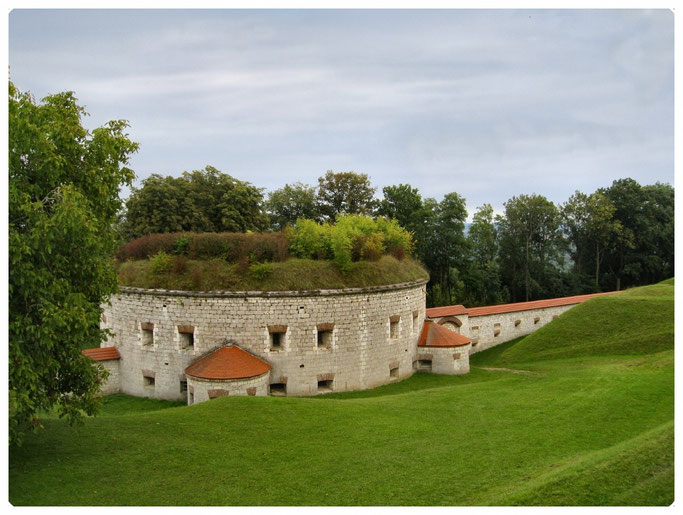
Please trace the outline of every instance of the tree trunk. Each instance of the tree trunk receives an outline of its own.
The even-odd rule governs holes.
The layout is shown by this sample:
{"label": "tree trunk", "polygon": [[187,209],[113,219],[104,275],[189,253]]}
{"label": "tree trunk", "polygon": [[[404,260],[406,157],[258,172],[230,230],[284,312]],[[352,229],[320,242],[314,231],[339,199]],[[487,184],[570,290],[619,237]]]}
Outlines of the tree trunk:
{"label": "tree trunk", "polygon": [[599,244],[596,244],[596,258],[595,279],[595,283],[597,288],[599,288],[599,271],[600,255]]}

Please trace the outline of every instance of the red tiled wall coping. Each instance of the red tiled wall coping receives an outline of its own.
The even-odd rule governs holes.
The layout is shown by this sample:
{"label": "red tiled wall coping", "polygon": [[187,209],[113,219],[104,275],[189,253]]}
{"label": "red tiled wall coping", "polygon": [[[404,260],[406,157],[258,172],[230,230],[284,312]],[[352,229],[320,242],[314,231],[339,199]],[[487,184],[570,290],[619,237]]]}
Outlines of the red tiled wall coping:
{"label": "red tiled wall coping", "polygon": [[581,295],[542,300],[497,305],[471,308],[466,308],[461,305],[430,308],[426,310],[426,315],[431,318],[438,318],[446,316],[450,316],[467,314],[469,317],[473,317],[529,310],[576,304],[597,296],[613,294],[619,292],[607,292],[601,293]]}
{"label": "red tiled wall coping", "polygon": [[96,361],[103,361],[115,359],[120,359],[120,355],[115,347],[103,347],[101,348],[86,349],[82,351],[82,354],[95,360]]}

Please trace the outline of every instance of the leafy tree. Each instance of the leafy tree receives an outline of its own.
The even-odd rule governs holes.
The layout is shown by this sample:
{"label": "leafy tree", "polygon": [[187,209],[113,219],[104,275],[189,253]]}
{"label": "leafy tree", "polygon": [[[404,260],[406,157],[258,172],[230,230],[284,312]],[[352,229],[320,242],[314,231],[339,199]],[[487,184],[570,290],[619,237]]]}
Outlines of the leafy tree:
{"label": "leafy tree", "polygon": [[647,185],[643,187],[645,199],[643,211],[647,219],[647,223],[649,228],[646,246],[646,252],[653,257],[652,266],[645,266],[645,277],[641,284],[649,284],[660,281],[666,278],[673,277],[674,273],[674,206],[675,202],[674,189],[670,184],[657,183],[653,185]]}
{"label": "leafy tree", "polygon": [[374,197],[376,189],[372,187],[367,174],[358,174],[352,171],[336,173],[328,169],[325,176],[318,179],[318,200],[321,214],[333,223],[338,216],[347,214],[370,215],[374,210],[377,203]]}
{"label": "leafy tree", "polygon": [[489,204],[485,204],[477,208],[467,235],[470,254],[469,264],[464,279],[467,296],[467,304],[471,306],[478,305],[496,304],[504,301],[504,296],[501,289],[499,264],[498,263],[498,232],[494,223],[493,207]]}
{"label": "leafy tree", "polygon": [[182,232],[186,226],[191,225],[195,231],[202,231],[197,226],[208,227],[208,220],[200,218],[200,212],[193,212],[193,206],[188,206],[178,179],[153,174],[143,181],[143,186],[139,189],[133,188],[130,196],[126,203],[126,208],[123,218],[121,231],[127,240],[133,239],[143,235],[161,232]]}
{"label": "leafy tree", "polygon": [[20,443],[25,429],[38,428],[37,411],[54,409],[71,421],[78,421],[84,414],[92,414],[97,410],[99,385],[107,373],[81,354],[81,349],[99,346],[106,336],[100,329],[101,303],[117,289],[117,283],[111,260],[117,241],[113,226],[120,208],[119,187],[131,183],[134,173],[127,167],[129,156],[138,149],[125,135],[126,121],[111,121],[91,133],[82,127],[81,118],[85,113],[71,91],[46,97],[38,104],[30,94],[20,92],[9,82],[9,437],[12,444]]}
{"label": "leafy tree", "polygon": [[[438,203],[433,199],[426,199],[423,205],[425,216],[425,233],[423,237],[425,248],[424,262],[430,272],[430,287],[432,291],[432,302],[440,304],[452,304],[463,291],[462,273],[466,266],[466,260],[468,244],[464,234],[465,222],[467,215],[465,199],[453,191],[445,195],[442,201]],[[433,288],[438,284],[438,290]],[[439,295],[434,295],[437,290]]]}
{"label": "leafy tree", "polygon": [[181,177],[162,176],[154,174],[144,180],[141,189],[134,188],[126,204],[125,220],[122,231],[128,240],[148,234],[185,231],[190,232],[235,232],[258,231],[266,229],[268,225],[268,217],[263,210],[263,198],[262,189],[223,173],[210,165],[201,170],[183,173]]}
{"label": "leafy tree", "polygon": [[[552,296],[558,293],[556,285],[560,275],[558,265],[561,255],[561,235],[559,231],[560,215],[555,205],[543,196],[535,195],[514,197],[505,203],[505,215],[496,218],[500,236],[501,273],[504,281],[510,289],[513,301],[523,300],[527,301],[544,296]],[[523,291],[523,297],[520,293],[520,286]]]}
{"label": "leafy tree", "polygon": [[418,232],[423,222],[422,212],[423,204],[422,198],[417,188],[413,188],[407,184],[401,184],[394,186],[387,186],[383,188],[383,198],[379,203],[377,211],[377,215],[394,219],[404,228],[414,233]]}
{"label": "leafy tree", "polygon": [[563,220],[563,224],[571,245],[574,262],[577,274],[590,270],[588,260],[592,261],[592,272],[595,289],[599,289],[600,266],[604,257],[603,251],[612,244],[627,237],[620,222],[614,218],[616,208],[604,194],[599,191],[589,195],[576,191],[562,207],[561,212]]}
{"label": "leafy tree", "polygon": [[292,185],[287,184],[282,188],[269,193],[265,206],[270,217],[272,229],[280,230],[288,225],[293,226],[299,218],[303,218],[313,220],[319,220],[320,216],[315,187],[314,187],[297,182]]}
{"label": "leafy tree", "polygon": [[615,180],[611,187],[599,190],[615,207],[614,218],[619,221],[623,229],[613,245],[606,249],[604,282],[606,287],[619,289],[629,286],[654,282],[673,275],[673,265],[674,189],[669,185],[659,183],[644,187],[631,178]]}
{"label": "leafy tree", "polygon": [[473,260],[479,265],[483,267],[492,262],[496,259],[498,251],[497,234],[497,230],[493,221],[494,218],[492,206],[488,203],[478,207],[473,217],[473,221],[471,225],[467,236],[471,244]]}

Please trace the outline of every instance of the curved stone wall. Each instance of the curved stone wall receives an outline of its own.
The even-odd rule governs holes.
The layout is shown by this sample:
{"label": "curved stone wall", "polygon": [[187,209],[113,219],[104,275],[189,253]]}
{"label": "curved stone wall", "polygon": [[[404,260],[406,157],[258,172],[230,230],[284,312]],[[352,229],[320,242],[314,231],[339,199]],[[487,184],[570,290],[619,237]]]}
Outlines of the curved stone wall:
{"label": "curved stone wall", "polygon": [[203,379],[187,376],[188,394],[188,404],[193,404],[224,396],[243,396],[247,395],[262,396],[268,395],[269,391],[269,383],[270,372],[251,378],[227,380],[213,380]]}
{"label": "curved stone wall", "polygon": [[188,381],[183,372],[187,366],[221,345],[233,343],[271,364],[270,388],[274,393],[290,395],[312,395],[333,391],[348,391],[370,388],[411,376],[417,351],[416,345],[425,317],[425,280],[411,283],[361,289],[323,290],[311,292],[188,292],[123,288],[105,308],[101,326],[115,333],[106,344],[116,346],[121,356],[119,374],[122,393],[168,399],[185,399],[188,395]]}

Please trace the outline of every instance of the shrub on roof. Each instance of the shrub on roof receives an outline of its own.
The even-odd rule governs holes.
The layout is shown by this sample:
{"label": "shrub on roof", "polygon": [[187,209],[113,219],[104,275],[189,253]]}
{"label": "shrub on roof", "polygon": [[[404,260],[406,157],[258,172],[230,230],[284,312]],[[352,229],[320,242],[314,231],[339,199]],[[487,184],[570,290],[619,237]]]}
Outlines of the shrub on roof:
{"label": "shrub on roof", "polygon": [[116,255],[118,259],[124,261],[130,259],[135,260],[146,259],[156,254],[161,251],[168,253],[175,253],[175,243],[179,238],[183,236],[183,233],[166,233],[162,234],[152,234],[131,241],[120,247]]}
{"label": "shrub on roof", "polygon": [[310,220],[299,219],[292,231],[290,250],[297,257],[313,259],[332,259],[343,272],[349,271],[351,263],[363,260],[378,260],[382,255],[390,254],[399,259],[412,253],[413,243],[411,234],[399,226],[396,221],[384,218],[373,219],[369,217],[353,215],[338,217],[336,225],[320,224]]}
{"label": "shrub on roof", "polygon": [[189,259],[196,259],[205,260],[219,258],[232,263],[276,262],[286,260],[288,256],[288,240],[283,232],[273,233],[171,233],[147,235],[127,243],[120,248],[116,256],[120,261],[146,259],[152,257],[161,251],[165,253],[185,256]]}
{"label": "shrub on roof", "polygon": [[147,235],[127,243],[120,248],[116,256],[120,261],[149,259],[159,255],[174,256],[173,267],[179,270],[185,268],[187,260],[210,260],[217,259],[244,267],[257,263],[281,262],[287,260],[290,254],[303,259],[333,260],[342,272],[349,272],[352,263],[360,261],[375,261],[388,254],[400,259],[412,255],[413,243],[411,234],[399,226],[396,221],[384,218],[373,219],[369,217],[354,215],[339,216],[336,225],[322,224],[306,219],[299,219],[295,227],[272,233],[194,233],[184,232]]}
{"label": "shrub on roof", "polygon": [[331,259],[333,255],[331,245],[331,233],[332,227],[328,224],[321,224],[309,219],[299,218],[296,223],[295,229],[290,230],[290,251],[297,257],[307,259]]}

